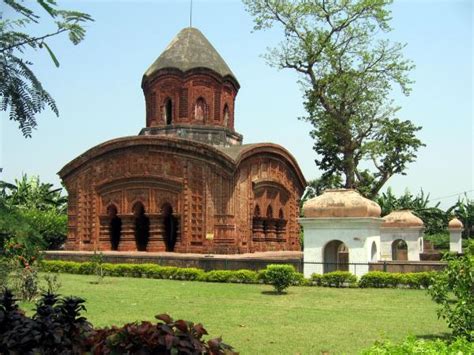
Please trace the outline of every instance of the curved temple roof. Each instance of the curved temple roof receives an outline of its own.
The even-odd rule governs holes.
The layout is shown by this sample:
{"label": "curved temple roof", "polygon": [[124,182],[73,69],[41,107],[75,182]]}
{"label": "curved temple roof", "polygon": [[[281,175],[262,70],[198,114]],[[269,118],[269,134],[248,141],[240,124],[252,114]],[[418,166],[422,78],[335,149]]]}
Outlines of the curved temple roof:
{"label": "curved temple roof", "polygon": [[236,81],[238,81],[223,59],[212,45],[202,33],[196,28],[189,27],[181,30],[162,53],[148,69],[144,75],[144,79],[148,79],[161,69],[170,68],[176,68],[184,72],[196,68],[206,68],[214,71],[223,77],[230,76]]}

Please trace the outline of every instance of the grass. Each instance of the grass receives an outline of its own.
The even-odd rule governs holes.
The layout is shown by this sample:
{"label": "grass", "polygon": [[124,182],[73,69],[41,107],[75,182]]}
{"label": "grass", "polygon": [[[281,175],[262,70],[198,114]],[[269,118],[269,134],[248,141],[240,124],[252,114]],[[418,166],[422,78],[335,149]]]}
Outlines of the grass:
{"label": "grass", "polygon": [[232,345],[242,354],[316,354],[327,352],[331,354],[354,353],[370,346],[377,340],[389,339],[398,343],[410,335],[429,338],[436,336],[443,336],[449,331],[443,320],[438,320],[435,311],[436,307],[423,290],[379,289],[339,289],[312,287],[291,287],[286,295],[273,295],[271,285],[257,285],[225,284],[162,280],[106,277],[101,284],[93,284],[97,277],[91,276],[61,274],[61,294],[80,296],[87,300],[87,318],[96,326],[117,325],[140,320],[153,320],[156,314],[167,313],[174,317],[203,323],[212,337],[222,336],[225,342]]}

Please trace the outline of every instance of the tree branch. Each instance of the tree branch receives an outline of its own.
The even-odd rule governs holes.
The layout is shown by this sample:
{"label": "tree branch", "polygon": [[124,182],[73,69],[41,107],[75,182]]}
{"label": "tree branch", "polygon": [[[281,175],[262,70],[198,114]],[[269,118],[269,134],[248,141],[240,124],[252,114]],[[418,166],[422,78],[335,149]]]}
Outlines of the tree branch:
{"label": "tree branch", "polygon": [[16,43],[15,43],[4,48],[0,49],[0,52],[3,53],[14,48],[23,46],[24,45],[39,42],[49,37],[55,36],[61,33],[68,31],[68,29],[64,28],[62,29],[58,29],[56,32],[47,34],[43,36],[31,38],[27,40]]}

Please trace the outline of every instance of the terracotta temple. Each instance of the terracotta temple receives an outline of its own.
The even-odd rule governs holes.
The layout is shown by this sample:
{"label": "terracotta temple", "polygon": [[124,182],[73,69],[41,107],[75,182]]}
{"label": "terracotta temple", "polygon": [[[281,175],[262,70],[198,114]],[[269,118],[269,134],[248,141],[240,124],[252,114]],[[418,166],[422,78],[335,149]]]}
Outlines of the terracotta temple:
{"label": "terracotta temple", "polygon": [[299,199],[307,184],[293,156],[281,146],[267,143],[255,144],[242,144],[243,137],[234,130],[234,106],[239,84],[235,76],[218,53],[200,31],[190,27],[182,30],[144,74],[142,84],[146,105],[146,126],[138,135],[113,139],[92,148],[70,162],[59,173],[69,193],[67,250],[170,251],[189,253],[244,253],[260,251],[300,250],[299,235]]}

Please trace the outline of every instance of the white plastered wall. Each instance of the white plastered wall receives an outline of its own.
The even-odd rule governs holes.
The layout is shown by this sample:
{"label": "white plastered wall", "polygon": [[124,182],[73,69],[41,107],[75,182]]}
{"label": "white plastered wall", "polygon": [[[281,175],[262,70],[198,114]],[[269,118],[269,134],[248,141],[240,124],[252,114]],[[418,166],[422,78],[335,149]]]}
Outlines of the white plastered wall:
{"label": "white plastered wall", "polygon": [[[313,273],[323,274],[324,270],[323,266],[324,258],[324,248],[330,242],[336,240],[343,242],[347,247],[349,251],[349,263],[360,263],[365,265],[349,265],[349,271],[360,277],[368,271],[368,262],[375,261],[380,259],[380,226],[383,221],[381,218],[360,218],[343,217],[339,218],[302,218],[298,220],[304,229],[304,273],[305,277],[309,277]],[[375,242],[375,250],[372,249]]]}
{"label": "white plastered wall", "polygon": [[449,230],[450,236],[450,252],[458,253],[462,253],[462,229],[454,229],[450,228]]}
{"label": "white plastered wall", "polygon": [[407,255],[408,261],[420,261],[420,253],[423,252],[423,227],[412,227],[408,228],[398,227],[382,227],[380,236],[381,244],[381,256],[380,260],[387,261],[392,261],[392,245],[395,240],[404,240],[407,245]]}

